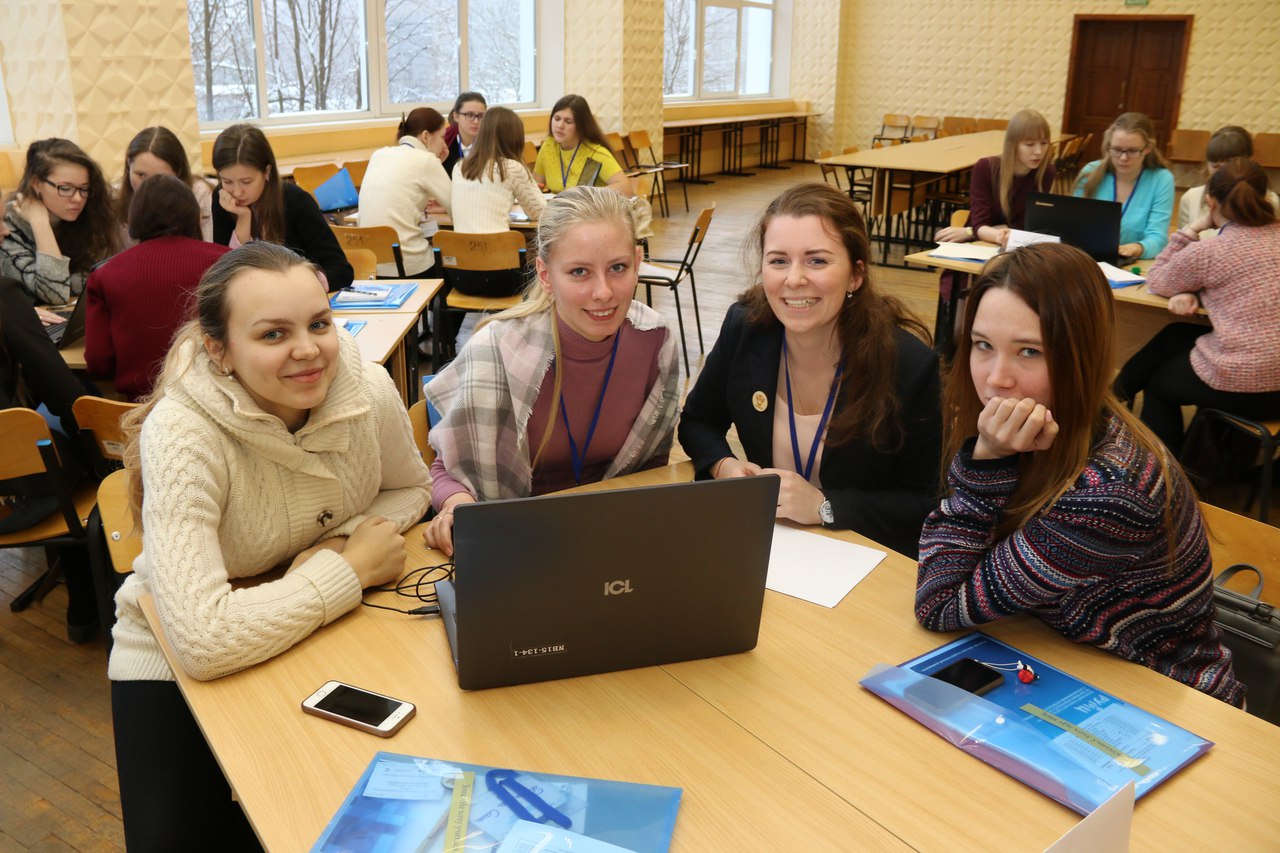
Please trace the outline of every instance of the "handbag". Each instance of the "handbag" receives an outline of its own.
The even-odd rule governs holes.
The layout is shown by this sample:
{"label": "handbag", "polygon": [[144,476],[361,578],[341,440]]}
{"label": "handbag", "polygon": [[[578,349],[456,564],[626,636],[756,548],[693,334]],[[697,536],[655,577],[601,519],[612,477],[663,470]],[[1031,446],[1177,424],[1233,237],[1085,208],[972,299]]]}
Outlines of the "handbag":
{"label": "handbag", "polygon": [[[1280,725],[1280,609],[1259,600],[1264,586],[1262,573],[1253,565],[1237,564],[1224,569],[1216,578],[1213,593],[1217,613],[1214,621],[1223,632],[1223,644],[1232,651],[1234,674],[1247,688],[1247,712]],[[1249,571],[1258,576],[1258,582],[1249,595],[1242,594],[1223,587],[1226,581],[1241,571]]]}

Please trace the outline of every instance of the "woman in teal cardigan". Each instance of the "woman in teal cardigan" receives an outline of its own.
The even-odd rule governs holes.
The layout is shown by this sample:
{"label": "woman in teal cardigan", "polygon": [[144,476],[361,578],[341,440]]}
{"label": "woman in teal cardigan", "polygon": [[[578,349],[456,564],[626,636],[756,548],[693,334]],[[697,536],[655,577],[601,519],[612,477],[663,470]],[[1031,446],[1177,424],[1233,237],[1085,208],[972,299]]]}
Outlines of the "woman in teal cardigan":
{"label": "woman in teal cardigan", "polygon": [[1139,113],[1124,113],[1103,133],[1102,159],[1087,164],[1082,170],[1074,192],[1078,196],[1120,202],[1123,206],[1119,253],[1123,261],[1154,257],[1167,245],[1174,200],[1174,179],[1156,145],[1154,126],[1146,115]]}

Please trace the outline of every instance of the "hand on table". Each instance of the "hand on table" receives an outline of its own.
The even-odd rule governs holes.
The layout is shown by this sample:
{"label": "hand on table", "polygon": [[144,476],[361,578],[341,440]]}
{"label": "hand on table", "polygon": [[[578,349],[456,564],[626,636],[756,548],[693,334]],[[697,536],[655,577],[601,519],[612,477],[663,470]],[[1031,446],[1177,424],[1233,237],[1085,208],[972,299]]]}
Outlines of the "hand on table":
{"label": "hand on table", "polygon": [[1020,399],[992,397],[978,416],[978,437],[973,454],[974,459],[997,459],[1024,452],[1044,450],[1051,446],[1059,430],[1059,426],[1046,407],[1029,398]]}
{"label": "hand on table", "polygon": [[817,510],[824,500],[823,492],[795,472],[782,469],[766,468],[761,473],[778,475],[781,479],[776,517],[788,519],[804,525],[818,525],[821,521]]}
{"label": "hand on table", "polygon": [[44,308],[37,306],[35,310],[38,317],[45,326],[57,325],[65,322],[65,319],[57,314]]}
{"label": "hand on table", "polygon": [[1180,293],[1170,298],[1167,306],[1169,311],[1174,314],[1180,316],[1191,316],[1195,315],[1200,305],[1197,295],[1192,293]]}
{"label": "hand on table", "polygon": [[760,475],[764,471],[760,466],[753,463],[739,460],[735,457],[725,457],[716,465],[712,467],[713,478],[719,479]]}
{"label": "hand on table", "polygon": [[968,229],[963,227],[948,227],[940,230],[935,234],[934,239],[937,242],[948,242],[952,243],[961,242],[967,242],[973,239],[970,235]]}
{"label": "hand on table", "polygon": [[1003,248],[1007,246],[1010,234],[1010,230],[1008,227],[998,226],[993,230],[997,231],[996,239],[992,241],[996,243]]}
{"label": "hand on table", "polygon": [[1119,246],[1118,252],[1122,261],[1126,262],[1140,259],[1143,252],[1143,247],[1141,243],[1134,242],[1132,243],[1126,243]]}
{"label": "hand on table", "polygon": [[374,516],[364,520],[349,537],[342,552],[355,571],[363,588],[385,584],[398,578],[404,571],[405,553],[404,540],[394,523],[380,516]]}
{"label": "hand on table", "polygon": [[452,557],[454,552],[452,536],[453,519],[453,509],[461,503],[474,503],[475,499],[470,494],[464,493],[458,493],[448,498],[441,509],[424,530],[424,541],[428,547],[440,550],[447,556]]}

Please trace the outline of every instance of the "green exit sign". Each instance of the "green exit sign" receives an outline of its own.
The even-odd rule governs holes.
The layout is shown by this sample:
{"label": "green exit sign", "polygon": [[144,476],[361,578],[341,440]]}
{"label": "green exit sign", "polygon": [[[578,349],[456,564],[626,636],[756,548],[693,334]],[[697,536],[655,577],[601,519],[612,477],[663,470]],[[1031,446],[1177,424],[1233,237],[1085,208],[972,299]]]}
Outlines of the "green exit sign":
{"label": "green exit sign", "polygon": [[1124,6],[1147,6],[1149,1],[1150,0],[1125,0]]}

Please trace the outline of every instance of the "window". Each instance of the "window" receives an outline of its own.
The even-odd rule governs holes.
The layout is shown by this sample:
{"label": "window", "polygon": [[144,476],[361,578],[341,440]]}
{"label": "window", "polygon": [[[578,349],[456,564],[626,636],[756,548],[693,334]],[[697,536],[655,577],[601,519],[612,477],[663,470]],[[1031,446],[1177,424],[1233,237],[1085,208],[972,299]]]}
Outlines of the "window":
{"label": "window", "polygon": [[188,9],[198,112],[201,124],[224,124],[249,119],[266,123],[368,115],[396,115],[409,106],[451,103],[460,90],[482,91],[491,103],[532,104],[537,101],[539,71],[537,45],[538,17],[562,12],[561,3],[532,0],[189,0]]}
{"label": "window", "polygon": [[665,0],[664,61],[664,96],[669,99],[682,98],[714,99],[771,95],[773,88],[773,41],[774,15],[773,0]]}

